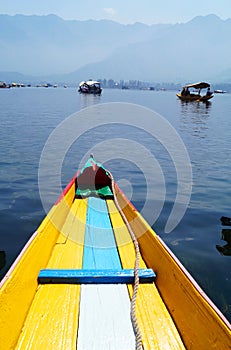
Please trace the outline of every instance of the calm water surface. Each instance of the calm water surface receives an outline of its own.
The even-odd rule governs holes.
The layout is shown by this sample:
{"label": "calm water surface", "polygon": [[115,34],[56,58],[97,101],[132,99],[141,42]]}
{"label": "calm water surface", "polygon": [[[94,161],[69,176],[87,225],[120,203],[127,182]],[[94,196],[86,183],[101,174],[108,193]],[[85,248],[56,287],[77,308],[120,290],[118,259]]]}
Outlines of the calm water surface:
{"label": "calm water surface", "polygon": [[[125,102],[138,104],[157,112],[167,119],[181,137],[189,154],[193,173],[193,184],[191,198],[186,213],[177,227],[171,233],[165,233],[165,225],[171,211],[176,196],[177,178],[174,165],[166,149],[149,135],[135,128],[115,125],[101,126],[88,131],[72,144],[65,157],[62,169],[62,183],[64,187],[74,173],[83,157],[89,154],[90,149],[101,142],[115,137],[129,139],[139,143],[153,154],[162,170],[166,188],[165,202],[160,214],[153,226],[156,231],[186,267],[227,318],[231,321],[231,227],[222,227],[219,220],[222,215],[231,217],[230,204],[231,187],[230,182],[231,163],[230,158],[231,140],[230,136],[231,94],[216,95],[210,104],[183,103],[176,99],[175,92],[161,91],[104,90],[102,96],[85,96],[77,94],[76,89],[50,88],[20,88],[18,89],[1,89],[0,94],[0,253],[0,279],[4,275],[45,214],[40,199],[38,187],[38,172],[40,157],[44,146],[51,132],[70,115],[92,105],[111,102]],[[112,172],[116,180],[139,210],[143,208],[148,190],[147,177],[148,168],[144,171],[130,157],[117,157],[115,148],[115,158],[107,161],[106,165]],[[154,196],[150,199],[144,216],[150,223],[159,199]],[[60,195],[53,190],[52,184],[46,189],[52,200]],[[223,255],[218,251],[217,246],[222,247]],[[111,154],[106,147],[103,154]],[[158,187],[153,191],[158,194]],[[137,149],[133,148],[136,156]],[[151,175],[155,178],[155,171]],[[139,151],[137,158],[141,156]]]}

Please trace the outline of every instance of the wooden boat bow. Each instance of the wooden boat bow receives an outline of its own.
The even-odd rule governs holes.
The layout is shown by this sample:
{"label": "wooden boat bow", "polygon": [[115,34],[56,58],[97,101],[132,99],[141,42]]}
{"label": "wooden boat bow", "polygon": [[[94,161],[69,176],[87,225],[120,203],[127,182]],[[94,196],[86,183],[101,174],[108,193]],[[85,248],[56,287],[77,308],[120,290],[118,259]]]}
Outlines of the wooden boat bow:
{"label": "wooden boat bow", "polygon": [[[83,169],[75,175],[22,251],[0,284],[0,349],[94,349],[112,348],[117,349],[132,349],[141,347],[145,349],[210,349],[225,350],[230,349],[231,329],[230,324],[197,284],[175,256],[134,207],[114,182],[113,178],[108,171],[91,157]],[[140,254],[139,263],[136,267],[140,284],[137,292],[135,305],[137,322],[140,334],[137,341],[130,317],[130,307],[134,292],[134,263],[137,257],[134,241],[129,232],[129,226],[136,237]]]}

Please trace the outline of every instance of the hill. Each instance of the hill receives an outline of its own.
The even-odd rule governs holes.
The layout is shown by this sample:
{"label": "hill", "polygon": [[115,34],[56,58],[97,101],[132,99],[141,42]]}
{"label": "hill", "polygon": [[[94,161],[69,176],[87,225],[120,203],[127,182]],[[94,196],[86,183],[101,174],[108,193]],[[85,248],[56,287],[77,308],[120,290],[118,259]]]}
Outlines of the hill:
{"label": "hill", "polygon": [[230,38],[231,28],[231,18],[225,21],[214,15],[199,16],[186,23],[150,25],[138,23],[130,25],[124,25],[111,21],[104,20],[72,21],[64,20],[54,15],[42,16],[30,16],[18,15],[12,16],[0,15],[0,26],[4,29],[0,33],[1,72],[17,71],[30,76],[43,76],[43,78],[73,82],[92,77],[96,78],[129,79],[136,79],[152,81],[167,81],[182,82],[202,80],[231,82],[231,64],[229,58],[231,54]]}

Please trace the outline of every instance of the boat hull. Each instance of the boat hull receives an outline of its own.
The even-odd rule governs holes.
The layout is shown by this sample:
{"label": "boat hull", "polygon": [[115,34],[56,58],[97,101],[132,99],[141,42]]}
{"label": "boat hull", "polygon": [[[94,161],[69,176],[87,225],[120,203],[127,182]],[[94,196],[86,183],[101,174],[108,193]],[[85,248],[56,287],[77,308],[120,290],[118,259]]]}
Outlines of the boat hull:
{"label": "boat hull", "polygon": [[88,94],[93,95],[91,94],[96,95],[101,95],[102,91],[103,90],[93,91],[82,91],[81,89],[77,90],[80,92],[78,93],[84,94]]}
{"label": "boat hull", "polygon": [[79,85],[79,87],[78,92],[84,94],[88,94],[101,95],[102,91],[102,89],[100,83],[100,82],[90,80],[90,81],[85,82],[81,82]]}
{"label": "boat hull", "polygon": [[181,101],[190,102],[195,102],[193,101],[202,102],[206,102],[210,100],[212,97],[213,99],[213,95],[205,96],[207,95],[203,96],[197,94],[189,95],[185,96],[180,94],[177,94],[177,96]]}
{"label": "boat hull", "polygon": [[[77,322],[82,322],[79,313],[83,315],[90,313],[93,318],[101,313],[99,309],[94,313],[92,309],[95,305],[79,306],[80,300],[80,289],[90,295],[90,299],[85,297],[88,302],[97,295],[102,295],[104,299],[109,290],[117,296],[114,287],[86,287],[82,290],[81,285],[71,284],[39,285],[38,280],[39,270],[49,268],[69,268],[80,269],[85,266],[83,261],[84,239],[86,228],[85,218],[92,220],[88,210],[88,199],[76,198],[76,175],[69,184],[32,237],[0,284],[0,349],[16,349],[35,348],[35,341],[38,348],[75,349],[77,341],[82,341],[84,337],[84,328]],[[140,285],[137,300],[137,315],[142,335],[144,349],[209,349],[226,350],[230,348],[231,327],[227,320],[205,294],[178,260],[161,239],[152,229],[117,186],[114,187],[117,200],[133,231],[139,243],[141,255],[140,265],[154,270],[156,274],[155,283]],[[133,244],[123,220],[117,209],[113,199],[99,199],[107,210],[110,218],[123,269],[132,268],[134,264],[135,256]],[[106,249],[104,253],[100,261],[104,265],[110,261],[105,257]],[[133,291],[132,285],[128,283],[127,287],[131,298]],[[87,261],[91,258],[92,251],[89,251]],[[101,324],[97,320],[101,316],[97,316],[96,323]],[[124,294],[124,290],[117,295]],[[122,348],[120,343],[117,348]],[[77,332],[79,326],[81,331]],[[99,221],[97,217],[97,226]]]}
{"label": "boat hull", "polygon": [[[230,349],[230,343],[231,331],[230,324],[203,291],[192,277],[158,235],[153,231],[142,217],[139,212],[132,208],[123,194],[119,196],[120,204],[129,219],[131,225],[138,238],[140,248],[142,256],[149,267],[154,269],[157,276],[155,283],[176,325],[184,342],[186,349],[205,349],[209,348],[222,349]],[[141,236],[140,232],[145,232]],[[217,338],[218,333],[220,334]]]}

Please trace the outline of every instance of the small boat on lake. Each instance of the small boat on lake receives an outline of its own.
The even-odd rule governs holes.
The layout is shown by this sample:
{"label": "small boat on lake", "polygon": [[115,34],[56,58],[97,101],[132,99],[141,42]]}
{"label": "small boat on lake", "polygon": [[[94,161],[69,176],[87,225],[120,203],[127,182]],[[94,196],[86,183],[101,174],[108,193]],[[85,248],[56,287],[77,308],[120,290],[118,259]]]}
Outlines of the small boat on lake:
{"label": "small boat on lake", "polygon": [[44,349],[49,350],[90,349],[145,349],[191,349],[196,350],[209,349],[226,350],[230,349],[231,325],[198,285],[172,252],[129,201],[115,182],[111,173],[107,170],[91,156],[83,168],[76,173],[52,208],[28,242],[0,284],[0,349]]}
{"label": "small boat on lake", "polygon": [[0,88],[10,88],[10,85],[9,85],[4,82],[0,81]]}
{"label": "small boat on lake", "polygon": [[227,92],[227,91],[221,89],[218,89],[214,90],[214,93],[219,94],[223,94]]}
{"label": "small boat on lake", "polygon": [[82,81],[79,85],[79,89],[77,90],[81,93],[88,94],[95,94],[100,95],[102,91],[101,85],[100,82],[92,80],[87,80],[89,81]]}
{"label": "small boat on lake", "polygon": [[[212,92],[210,90],[210,84],[205,82],[198,82],[200,83],[190,84],[189,84],[183,87],[181,93],[177,94],[177,96],[180,100],[188,102],[189,101],[205,102],[209,100],[214,96]],[[206,94],[202,95],[201,94],[201,90],[203,89],[207,89],[207,90]]]}

